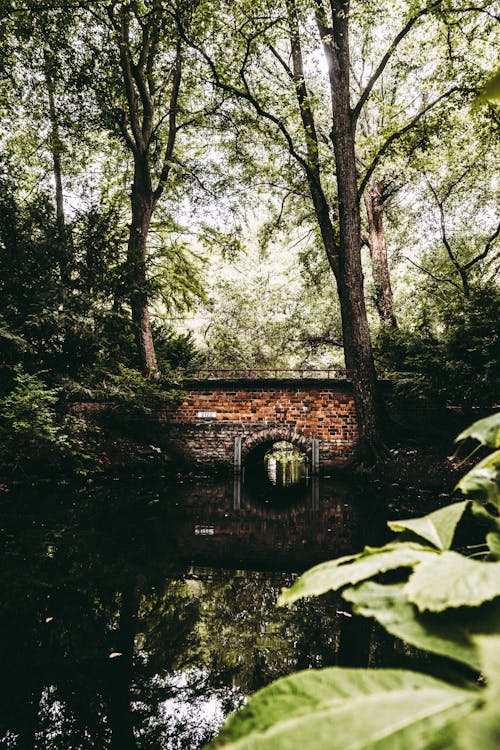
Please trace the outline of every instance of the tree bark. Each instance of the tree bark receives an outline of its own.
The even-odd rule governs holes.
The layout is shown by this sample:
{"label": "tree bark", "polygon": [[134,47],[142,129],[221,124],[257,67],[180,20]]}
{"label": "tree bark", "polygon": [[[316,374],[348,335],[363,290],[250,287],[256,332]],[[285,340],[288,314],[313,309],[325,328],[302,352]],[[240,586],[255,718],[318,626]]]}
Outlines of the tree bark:
{"label": "tree bark", "polygon": [[369,183],[363,195],[368,223],[368,244],[372,265],[372,271],[375,288],[375,303],[381,323],[394,328],[398,327],[394,310],[393,297],[388,264],[383,218],[384,204],[383,196],[384,180]]}
{"label": "tree bark", "polygon": [[155,203],[153,197],[149,171],[146,155],[136,155],[134,169],[134,179],[130,198],[132,214],[130,227],[127,256],[129,275],[131,310],[137,349],[141,368],[147,378],[153,376],[158,372],[157,362],[152,335],[148,300],[147,277],[147,240]]}
{"label": "tree bark", "polygon": [[340,301],[346,366],[352,381],[359,435],[359,451],[361,456],[369,461],[378,458],[381,445],[381,423],[378,400],[377,382],[365,303],[363,274],[361,260],[361,225],[355,150],[355,123],[350,105],[349,56],[349,3],[344,0],[336,0],[332,2],[333,18],[333,28],[329,28],[319,11],[317,15],[318,26],[329,68],[332,126],[331,138],[334,146],[338,197],[339,233],[339,249],[337,282]]}

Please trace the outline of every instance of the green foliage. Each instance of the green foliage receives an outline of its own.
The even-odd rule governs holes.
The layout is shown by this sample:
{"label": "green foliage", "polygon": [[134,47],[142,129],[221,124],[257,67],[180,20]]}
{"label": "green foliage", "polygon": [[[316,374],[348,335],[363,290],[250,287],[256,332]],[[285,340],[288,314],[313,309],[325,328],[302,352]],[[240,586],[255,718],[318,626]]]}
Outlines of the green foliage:
{"label": "green foliage", "polygon": [[96,434],[92,433],[83,421],[71,415],[62,416],[57,409],[60,396],[60,389],[48,387],[38,374],[26,374],[19,365],[15,368],[12,387],[0,400],[0,460],[12,473],[42,465],[47,461],[53,464],[54,472],[61,463],[78,473],[83,473],[93,465],[94,457],[91,446]]}
{"label": "green foliage", "polygon": [[194,339],[192,332],[182,333],[178,333],[171,327],[166,325],[162,326],[153,323],[152,328],[155,344],[155,348],[159,365],[160,372],[167,371],[193,371],[203,368],[205,361],[205,356],[200,350]]}
{"label": "green foliage", "polygon": [[301,746],[314,750],[322,748],[361,750],[371,748],[428,748],[435,732],[453,721],[458,721],[472,712],[480,702],[478,691],[460,689],[425,675],[391,670],[354,670],[332,668],[318,671],[308,671],[280,680],[256,694],[242,711],[230,719],[220,734],[208,747],[241,750],[284,750]]}
{"label": "green foliage", "polygon": [[469,299],[451,295],[444,306],[438,306],[430,311],[425,308],[416,308],[420,317],[415,324],[402,326],[399,330],[380,330],[377,344],[379,364],[401,393],[419,399],[432,399],[438,403],[455,405],[467,409],[473,406],[489,407],[496,402],[500,388],[500,339],[498,333],[498,311],[500,304],[500,292],[496,286],[491,285],[482,289],[476,289]]}
{"label": "green foliage", "polygon": [[[231,717],[211,747],[284,749],[302,743],[309,748],[400,748],[474,750],[480,746],[494,748],[500,734],[497,706],[500,674],[500,541],[498,511],[491,503],[491,493],[475,488],[478,499],[472,502],[473,514],[482,521],[487,543],[481,547],[481,560],[449,550],[459,523],[471,501],[458,502],[424,517],[393,522],[389,525],[398,535],[389,545],[315,566],[281,594],[279,602],[289,604],[301,598],[339,589],[356,614],[374,618],[384,629],[415,647],[448,658],[487,676],[485,689],[466,681],[460,688],[446,680],[446,670],[441,681],[408,671],[336,669],[299,673],[274,684],[256,694],[241,712]],[[496,448],[500,414],[475,423],[457,439],[475,438],[485,445]],[[397,581],[380,575],[389,571],[397,573]],[[467,733],[462,733],[463,717],[467,715]],[[500,488],[497,477],[497,499]]]}
{"label": "green foliage", "polygon": [[171,371],[163,370],[158,377],[148,379],[139,371],[119,365],[117,372],[106,374],[94,392],[94,396],[122,404],[122,411],[129,411],[134,413],[149,414],[168,403],[172,403],[182,397],[182,393],[178,377]]}
{"label": "green foliage", "polygon": [[417,612],[416,606],[410,602],[403,583],[383,585],[374,581],[370,581],[344,591],[344,598],[349,602],[356,613],[365,617],[372,617],[390,634],[399,638],[417,648],[452,659],[479,671],[482,665],[477,647],[470,637],[474,634],[488,632],[490,628],[489,623],[500,615],[500,604],[496,601],[493,612],[490,603],[476,610],[474,619],[458,611],[454,619],[446,618],[427,612]]}
{"label": "green foliage", "polygon": [[486,84],[484,88],[482,93],[481,98],[487,101],[498,103],[500,100],[500,72],[497,72]]}
{"label": "green foliage", "polygon": [[391,530],[395,532],[403,532],[407,530],[429,542],[435,547],[442,550],[449,549],[451,546],[457,525],[466,509],[469,501],[463,501],[437,510],[422,518],[404,520],[389,522],[388,525]]}
{"label": "green foliage", "polygon": [[438,552],[432,547],[425,547],[418,543],[410,543],[403,545],[392,543],[380,548],[366,547],[363,552],[357,555],[343,557],[323,563],[307,571],[296,581],[290,589],[284,589],[279,600],[279,604],[290,604],[297,600],[306,596],[316,596],[326,592],[339,590],[349,584],[354,584],[383,573],[401,568],[411,568],[428,559],[433,559]]}
{"label": "green foliage", "polygon": [[[457,486],[464,494],[486,500],[500,510],[500,450],[495,450],[483,459],[461,479]],[[476,422],[457,437],[456,442],[467,441],[472,438],[478,442],[478,447],[485,446],[492,448],[498,448],[500,444],[500,416],[496,414]]]}
{"label": "green foliage", "polygon": [[500,421],[497,414],[495,414],[478,421],[460,433],[457,437],[455,442],[460,442],[467,439],[474,439],[483,445],[488,446],[492,448],[496,448],[500,447]]}

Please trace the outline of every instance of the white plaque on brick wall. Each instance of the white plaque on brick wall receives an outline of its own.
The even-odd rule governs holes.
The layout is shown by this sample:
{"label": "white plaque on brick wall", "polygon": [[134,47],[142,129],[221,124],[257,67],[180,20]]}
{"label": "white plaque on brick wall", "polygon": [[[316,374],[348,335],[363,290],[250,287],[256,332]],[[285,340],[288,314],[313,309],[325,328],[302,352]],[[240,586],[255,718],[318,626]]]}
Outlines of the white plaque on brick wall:
{"label": "white plaque on brick wall", "polygon": [[216,418],[217,414],[216,412],[210,412],[200,411],[198,412],[197,413],[197,418],[203,419],[207,419]]}

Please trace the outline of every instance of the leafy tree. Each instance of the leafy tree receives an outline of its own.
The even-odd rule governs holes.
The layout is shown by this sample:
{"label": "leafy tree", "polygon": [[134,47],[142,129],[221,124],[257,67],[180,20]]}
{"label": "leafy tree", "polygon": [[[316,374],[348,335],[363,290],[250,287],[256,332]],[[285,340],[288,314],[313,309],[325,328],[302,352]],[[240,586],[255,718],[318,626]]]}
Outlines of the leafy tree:
{"label": "leafy tree", "polygon": [[378,342],[380,363],[401,394],[419,399],[429,399],[444,405],[459,406],[465,412],[475,407],[487,408],[496,401],[499,387],[500,341],[498,334],[498,312],[500,297],[497,286],[490,285],[485,288],[474,289],[468,299],[447,298],[447,304],[424,302],[411,322],[402,325],[397,332],[381,331]]}
{"label": "leafy tree", "polygon": [[59,399],[59,390],[47,387],[39,376],[25,373],[20,366],[15,371],[12,387],[0,400],[0,434],[1,438],[0,461],[4,466],[9,466],[9,473],[13,475],[19,471],[38,470],[45,463],[53,464],[52,470],[55,474],[61,464],[83,473],[93,465],[94,456],[92,444],[95,437],[82,421],[69,415],[60,415],[56,409]]}
{"label": "leafy tree", "polygon": [[[172,16],[177,11],[182,14],[183,22],[189,26],[191,17],[196,8],[197,2],[183,3],[182,10],[173,3],[165,4],[153,0],[143,3],[113,2],[106,6],[105,12],[109,29],[108,42],[98,96],[107,122],[121,134],[122,140],[133,160],[133,182],[130,196],[131,216],[127,254],[128,281],[134,330],[142,369],[147,376],[154,375],[158,369],[152,336],[148,300],[147,240],[155,208],[175,172],[175,151],[180,130],[190,124],[191,116],[186,113],[182,86],[189,64],[183,44]],[[104,17],[99,13],[99,24],[103,23]]]}
{"label": "leafy tree", "polygon": [[[182,29],[183,37],[198,53],[209,69],[216,87],[255,116],[258,132],[279,137],[287,148],[290,160],[305,179],[324,250],[336,279],[341,309],[346,366],[353,381],[362,452],[377,455],[380,433],[375,374],[363,291],[360,200],[384,156],[404,134],[416,127],[427,114],[459,89],[441,80],[439,93],[397,128],[381,133],[369,149],[357,153],[357,125],[365,107],[402,44],[422,19],[438,11],[441,0],[418,10],[408,6],[401,28],[365,80],[357,102],[350,106],[350,75],[352,56],[349,35],[353,24],[349,2],[333,2],[328,9],[323,2],[299,3],[289,0],[272,8],[265,2],[251,8],[244,2],[230,5],[206,3],[205,21],[192,31]],[[321,49],[327,66],[328,77],[318,94],[317,79],[310,72]],[[228,30],[227,17],[231,24],[231,44],[227,43]],[[358,180],[359,163],[366,165]],[[328,106],[332,116],[325,117]],[[223,16],[225,20],[223,29],[220,20]]]}

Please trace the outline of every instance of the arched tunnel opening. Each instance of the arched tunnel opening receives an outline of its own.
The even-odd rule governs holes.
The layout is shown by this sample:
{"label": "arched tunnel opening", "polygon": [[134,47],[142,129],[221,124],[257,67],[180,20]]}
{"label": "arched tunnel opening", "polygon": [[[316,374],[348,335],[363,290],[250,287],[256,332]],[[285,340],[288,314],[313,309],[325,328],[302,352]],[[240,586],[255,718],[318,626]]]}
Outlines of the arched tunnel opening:
{"label": "arched tunnel opening", "polygon": [[244,460],[244,481],[248,488],[266,487],[269,496],[277,500],[283,499],[288,501],[303,494],[306,487],[310,471],[309,464],[309,457],[304,449],[290,441],[283,439],[271,439],[257,445],[248,452]]}

